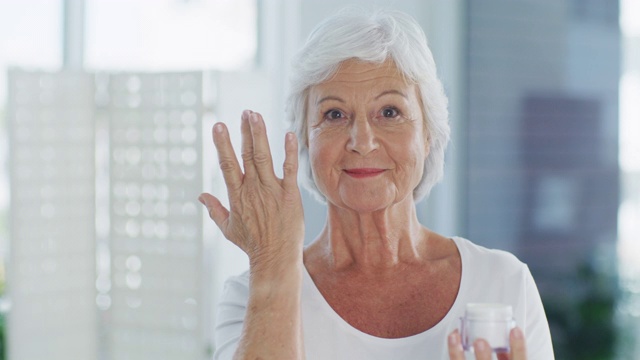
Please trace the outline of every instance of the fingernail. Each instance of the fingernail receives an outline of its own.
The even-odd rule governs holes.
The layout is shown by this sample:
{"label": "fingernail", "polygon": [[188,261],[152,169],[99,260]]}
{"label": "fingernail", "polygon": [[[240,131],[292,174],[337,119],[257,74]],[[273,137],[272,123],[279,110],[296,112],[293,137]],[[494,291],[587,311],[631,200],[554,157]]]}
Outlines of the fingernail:
{"label": "fingernail", "polygon": [[517,327],[513,329],[513,337],[516,339],[521,339],[525,336],[524,335],[521,329]]}
{"label": "fingernail", "polygon": [[198,201],[202,204],[206,206],[206,201],[205,203],[204,197],[205,196],[201,195],[198,197]]}
{"label": "fingernail", "polygon": [[258,118],[257,114],[253,113],[252,112],[249,118],[251,122],[255,124],[256,123],[258,122]]}
{"label": "fingernail", "polygon": [[484,341],[476,341],[474,345],[475,349],[479,351],[484,351],[486,347]]}
{"label": "fingernail", "polygon": [[217,133],[222,133],[223,131],[223,125],[220,123],[214,125],[214,131]]}
{"label": "fingernail", "polygon": [[455,333],[451,333],[448,338],[449,345],[456,346],[458,345],[458,339],[457,332],[453,332]]}

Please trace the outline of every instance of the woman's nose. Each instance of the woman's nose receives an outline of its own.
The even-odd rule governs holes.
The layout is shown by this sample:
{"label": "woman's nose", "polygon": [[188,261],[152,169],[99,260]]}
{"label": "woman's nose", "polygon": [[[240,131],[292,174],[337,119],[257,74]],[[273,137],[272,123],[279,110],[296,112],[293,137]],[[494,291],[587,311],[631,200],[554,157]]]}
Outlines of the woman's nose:
{"label": "woman's nose", "polygon": [[356,118],[352,123],[350,130],[350,137],[347,146],[347,150],[350,151],[356,152],[363,156],[377,149],[379,145],[373,128],[372,128],[370,123],[366,117]]}

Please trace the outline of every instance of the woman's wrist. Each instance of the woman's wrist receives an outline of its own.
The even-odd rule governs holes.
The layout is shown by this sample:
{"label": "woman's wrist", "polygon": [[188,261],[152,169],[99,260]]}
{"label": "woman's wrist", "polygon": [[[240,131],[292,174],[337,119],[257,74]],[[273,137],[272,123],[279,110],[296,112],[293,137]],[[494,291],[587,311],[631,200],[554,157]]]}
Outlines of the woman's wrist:
{"label": "woman's wrist", "polygon": [[292,268],[299,267],[302,263],[303,254],[302,243],[290,242],[287,241],[276,246],[271,246],[248,253],[249,257],[249,262],[251,273],[256,272],[270,272],[287,271]]}
{"label": "woman's wrist", "polygon": [[252,284],[252,289],[256,285],[260,285],[264,284],[270,287],[282,285],[286,285],[291,282],[298,283],[302,280],[303,261],[302,250],[298,252],[290,252],[286,254],[255,256],[250,259],[250,277]]}

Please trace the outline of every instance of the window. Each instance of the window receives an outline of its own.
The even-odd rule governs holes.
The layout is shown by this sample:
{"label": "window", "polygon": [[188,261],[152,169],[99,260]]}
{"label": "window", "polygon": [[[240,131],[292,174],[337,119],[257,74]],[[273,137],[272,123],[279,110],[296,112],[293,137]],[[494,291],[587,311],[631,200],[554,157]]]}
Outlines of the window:
{"label": "window", "polygon": [[[62,28],[73,20],[62,15],[63,1],[40,0],[27,2],[0,0],[0,118],[12,126],[0,128],[0,149],[10,149],[9,173],[2,173],[0,239],[11,242],[9,291],[14,304],[0,307],[0,311],[11,311],[8,339],[11,359],[34,358],[67,359],[71,357],[110,359],[133,358],[202,359],[211,348],[209,330],[211,315],[210,275],[203,261],[201,208],[196,199],[203,186],[202,140],[203,94],[216,90],[204,75],[209,70],[246,70],[254,65],[257,49],[257,6],[255,0],[200,0],[132,1],[86,0],[85,4],[84,69],[64,70]],[[12,223],[10,235],[5,225],[10,217]]]}
{"label": "window", "polygon": [[257,48],[257,12],[255,0],[138,0],[134,1],[116,0],[88,0],[86,7],[86,67],[90,69],[136,71],[134,70],[155,71],[209,69],[229,70],[246,67],[253,64]]}

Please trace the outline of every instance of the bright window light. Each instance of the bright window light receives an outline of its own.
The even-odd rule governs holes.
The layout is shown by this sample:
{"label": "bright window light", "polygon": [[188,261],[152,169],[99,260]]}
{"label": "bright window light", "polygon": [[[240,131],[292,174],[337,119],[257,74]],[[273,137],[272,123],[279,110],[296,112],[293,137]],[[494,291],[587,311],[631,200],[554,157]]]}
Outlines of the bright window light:
{"label": "bright window light", "polygon": [[620,23],[621,28],[624,35],[628,37],[636,36],[635,37],[640,36],[640,22],[638,21],[638,17],[640,14],[640,1],[634,0],[621,0]]}
{"label": "bright window light", "polygon": [[[640,105],[637,100],[640,99],[640,71],[631,71],[622,76],[620,84],[620,128],[619,132],[620,136],[620,164],[622,171],[632,172],[640,172],[640,142],[638,138],[640,135]],[[638,14],[640,17],[640,10]]]}
{"label": "bright window light", "polygon": [[250,66],[254,62],[257,46],[257,13],[256,0],[86,0],[86,52],[85,63],[88,69],[153,71],[210,69],[229,70]]}

